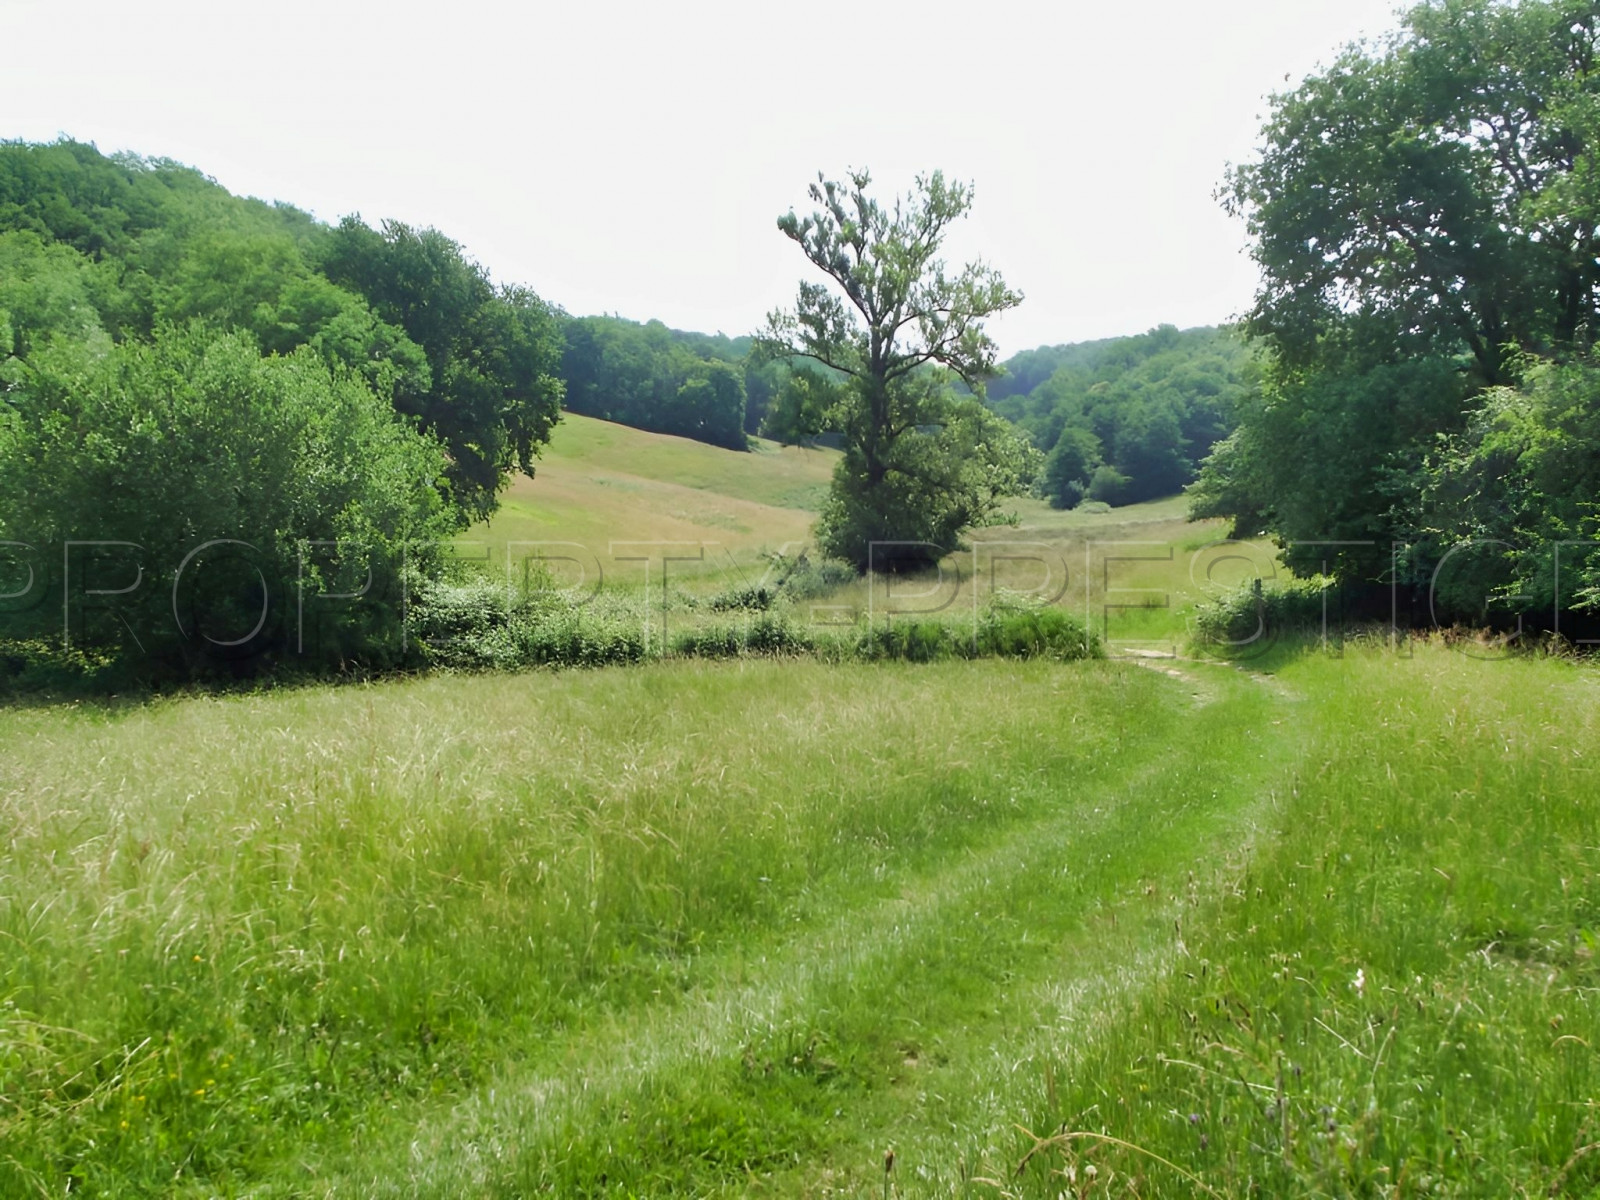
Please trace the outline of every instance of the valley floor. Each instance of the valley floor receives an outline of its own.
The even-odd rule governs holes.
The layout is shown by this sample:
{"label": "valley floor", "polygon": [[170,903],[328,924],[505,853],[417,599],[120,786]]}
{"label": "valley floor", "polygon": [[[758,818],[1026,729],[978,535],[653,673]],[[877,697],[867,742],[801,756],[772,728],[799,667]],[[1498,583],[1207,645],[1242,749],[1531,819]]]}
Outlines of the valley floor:
{"label": "valley floor", "polygon": [[1114,1195],[1543,1194],[1599,1187],[1600,997],[1594,668],[1553,660],[1490,661],[1430,644],[1274,653],[1242,666],[1187,661],[864,665],[752,661],[415,681],[115,708],[6,708],[0,717],[0,1194],[118,1195]]}

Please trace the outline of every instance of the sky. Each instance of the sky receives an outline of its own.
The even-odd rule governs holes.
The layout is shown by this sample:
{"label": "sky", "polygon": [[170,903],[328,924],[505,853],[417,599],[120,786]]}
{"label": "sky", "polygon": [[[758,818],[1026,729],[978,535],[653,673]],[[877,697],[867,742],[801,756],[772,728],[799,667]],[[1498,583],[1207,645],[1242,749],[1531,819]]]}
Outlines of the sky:
{"label": "sky", "polygon": [[782,212],[809,212],[808,183],[864,167],[886,200],[934,168],[974,186],[973,211],[946,242],[951,265],[981,257],[1027,298],[989,326],[1005,355],[1035,346],[1226,321],[1248,308],[1256,281],[1243,222],[1227,216],[1214,197],[1228,164],[1250,159],[1273,92],[1287,89],[1355,38],[1381,36],[1398,24],[1392,0],[1149,0],[1141,4],[945,2],[767,6],[752,3],[584,4],[298,0],[251,6],[181,1],[0,0],[0,139],[49,140],[59,135],[194,165],[234,192],[292,203],[330,222],[350,213],[441,228],[502,282],[525,284],[574,315],[607,313],[733,336],[753,332],[813,269],[774,225]]}

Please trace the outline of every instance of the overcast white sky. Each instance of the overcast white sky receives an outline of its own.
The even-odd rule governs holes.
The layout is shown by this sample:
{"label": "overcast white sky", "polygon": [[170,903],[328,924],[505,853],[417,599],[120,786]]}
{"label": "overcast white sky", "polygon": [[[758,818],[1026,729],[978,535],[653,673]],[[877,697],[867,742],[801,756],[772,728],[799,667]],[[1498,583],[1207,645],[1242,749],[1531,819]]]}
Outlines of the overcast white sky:
{"label": "overcast white sky", "polygon": [[1396,25],[1394,0],[1156,0],[1120,8],[1087,3],[851,3],[764,8],[752,3],[494,4],[279,0],[276,4],[0,0],[0,138],[50,139],[59,134],[195,165],[235,192],[288,201],[332,222],[348,212],[438,226],[503,281],[525,283],[574,314],[605,312],[731,335],[751,332],[771,307],[788,304],[808,264],[773,224],[790,206],[809,211],[804,188],[815,175],[863,165],[888,189],[904,190],[916,172],[937,168],[976,185],[975,212],[950,247],[952,260],[981,254],[1028,298],[991,327],[1006,354],[1033,346],[1225,320],[1247,307],[1254,285],[1242,224],[1225,217],[1212,196],[1227,163],[1250,156],[1270,92],[1284,89],[1355,37],[1380,35]]}

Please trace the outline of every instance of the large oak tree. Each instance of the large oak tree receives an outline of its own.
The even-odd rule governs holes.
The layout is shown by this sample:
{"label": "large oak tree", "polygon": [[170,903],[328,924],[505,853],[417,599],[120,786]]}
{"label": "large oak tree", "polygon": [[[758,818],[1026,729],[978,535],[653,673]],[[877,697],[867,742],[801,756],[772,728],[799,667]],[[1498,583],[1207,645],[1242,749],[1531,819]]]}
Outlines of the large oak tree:
{"label": "large oak tree", "polygon": [[1007,424],[949,385],[959,379],[974,396],[996,372],[994,345],[983,322],[1022,301],[994,269],[976,261],[951,274],[938,254],[948,230],[972,205],[971,186],[947,181],[940,172],[918,177],[913,192],[886,207],[870,194],[870,174],[853,170],[843,184],[820,177],[808,190],[817,207],[811,216],[784,215],[777,224],[825,278],[801,283],[795,310],[772,313],[758,343],[767,356],[812,362],[837,383],[817,423],[842,435],[846,446],[817,530],[823,551],[864,567],[902,569],[933,563],[955,547],[963,529],[997,520],[1001,499],[1020,490],[1036,468],[1036,453]]}
{"label": "large oak tree", "polygon": [[[1598,12],[1592,0],[1430,0],[1411,9],[1398,32],[1380,44],[1353,46],[1289,93],[1275,97],[1258,156],[1230,172],[1224,202],[1247,221],[1262,279],[1246,328],[1269,352],[1270,368],[1259,392],[1242,407],[1238,431],[1213,454],[1196,489],[1196,514],[1232,516],[1241,533],[1271,532],[1287,545],[1290,565],[1314,573],[1326,562],[1345,579],[1412,585],[1418,597],[1436,590],[1435,568],[1461,539],[1504,529],[1514,460],[1485,471],[1485,439],[1515,411],[1521,431],[1559,412],[1554,406],[1509,404],[1506,393],[1532,383],[1539,363],[1588,361],[1600,324],[1600,78],[1595,69]],[[1455,592],[1511,597],[1525,568],[1474,572],[1473,586]],[[1516,527],[1578,537],[1578,524],[1529,519]],[[1452,615],[1479,617],[1487,610],[1463,600],[1452,605]],[[1518,546],[1506,554],[1549,559],[1548,550]],[[1548,498],[1526,496],[1516,503],[1542,506]],[[1567,437],[1557,422],[1546,434]]]}

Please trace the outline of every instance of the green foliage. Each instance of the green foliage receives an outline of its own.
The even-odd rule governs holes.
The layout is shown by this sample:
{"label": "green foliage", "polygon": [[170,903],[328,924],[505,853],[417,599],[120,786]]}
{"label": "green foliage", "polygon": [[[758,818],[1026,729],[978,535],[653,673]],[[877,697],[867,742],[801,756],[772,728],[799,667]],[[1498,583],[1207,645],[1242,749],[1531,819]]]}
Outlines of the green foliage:
{"label": "green foliage", "polygon": [[1469,352],[1476,377],[1487,385],[1508,382],[1506,347],[1537,348],[1587,342],[1593,334],[1600,245],[1587,181],[1593,173],[1596,84],[1592,70],[1597,20],[1590,8],[1563,0],[1510,4],[1497,0],[1434,0],[1411,9],[1400,35],[1376,50],[1351,46],[1331,67],[1275,100],[1262,154],[1230,173],[1229,206],[1248,219],[1265,282],[1248,321],[1289,367],[1315,366],[1325,332],[1356,314],[1410,354]]}
{"label": "green foliage", "polygon": [[443,442],[450,455],[449,473],[453,496],[467,513],[480,520],[493,511],[499,489],[513,468],[532,476],[535,456],[559,417],[563,387],[559,378],[561,333],[554,311],[527,288],[494,286],[484,268],[466,258],[458,244],[433,228],[418,230],[391,220],[376,231],[351,216],[333,230],[321,252],[320,266],[330,279],[361,294],[383,320],[405,331],[426,356],[429,374],[414,373],[395,381],[395,405]]}
{"label": "green foliage", "polygon": [[167,160],[142,158],[128,154],[106,157],[91,145],[64,139],[51,144],[34,145],[19,141],[0,142],[0,230],[27,230],[47,241],[63,244],[96,262],[127,262],[136,271],[149,236],[170,231],[183,235],[205,226],[227,225],[242,231],[285,233],[302,243],[314,240],[319,227],[309,215],[292,207],[236,198],[196,170]]}
{"label": "green foliage", "polygon": [[587,605],[577,604],[546,587],[523,591],[508,588],[504,583],[469,576],[458,580],[425,580],[417,582],[406,617],[407,631],[427,663],[456,670],[517,670],[535,667],[600,667],[641,662],[651,653],[645,639],[644,609],[625,598],[607,597]]}
{"label": "green foliage", "polygon": [[[1109,506],[1113,506],[1127,502],[1131,491],[1129,477],[1110,464],[1103,463],[1096,467],[1082,495],[1088,500]],[[1060,497],[1063,501],[1070,498],[1070,492]]]}
{"label": "green foliage", "polygon": [[[333,370],[310,348],[264,360],[248,337],[195,327],[161,329],[152,343],[128,342],[102,353],[62,341],[34,354],[6,397],[10,415],[0,426],[0,537],[48,549],[59,564],[66,541],[128,542],[99,553],[85,548],[74,580],[54,579],[57,620],[65,603],[75,644],[112,653],[132,674],[189,674],[235,658],[255,670],[303,651],[294,600],[303,585],[313,594],[356,591],[368,579],[362,605],[330,606],[305,649],[307,666],[351,658],[383,664],[400,656],[398,568],[404,543],[442,538],[455,522],[432,485],[445,466],[437,445],[397,422],[387,404],[348,371]],[[89,589],[120,588],[132,580],[138,588],[112,609],[94,610]],[[345,548],[307,552],[308,541]]]}
{"label": "green foliage", "polygon": [[990,401],[997,403],[1015,397],[1027,397],[1060,370],[1079,371],[1093,371],[1105,350],[1126,339],[1098,339],[1081,343],[1046,346],[1020,352],[1003,362],[1004,373],[986,383],[986,394]]}
{"label": "green foliage", "polygon": [[[956,546],[963,529],[1000,520],[1000,501],[1027,486],[1037,469],[1036,453],[975,400],[953,396],[947,381],[953,376],[974,389],[995,373],[994,345],[982,328],[984,320],[1021,302],[995,271],[975,263],[951,277],[937,257],[948,227],[970,209],[971,188],[947,183],[940,172],[918,178],[914,192],[888,209],[868,194],[870,175],[854,171],[845,185],[821,178],[809,190],[818,211],[803,219],[790,212],[777,223],[829,283],[802,282],[795,312],[773,312],[757,346],[767,358],[814,362],[840,381],[821,396],[798,395],[792,404],[794,429],[815,422],[842,435],[846,448],[816,532],[825,554],[865,567],[909,568],[936,561]],[[874,557],[873,543],[900,543],[900,549]],[[830,404],[819,423],[805,410]]]}
{"label": "green foliage", "polygon": [[1213,452],[1190,496],[1195,517],[1233,517],[1236,536],[1252,537],[1269,530],[1287,543],[1284,561],[1302,574],[1330,570],[1344,579],[1376,579],[1390,560],[1390,542],[1399,531],[1394,512],[1416,494],[1424,457],[1439,432],[1460,426],[1463,382],[1454,364],[1435,358],[1418,358],[1358,370],[1353,368],[1268,380],[1241,408],[1241,427]]}
{"label": "green foliage", "polygon": [[865,661],[897,661],[925,663],[970,656],[972,633],[935,619],[899,619],[872,626],[861,635],[854,647],[854,654]]}
{"label": "green foliage", "polygon": [[781,555],[772,556],[780,575],[780,590],[783,596],[792,601],[800,601],[824,595],[857,579],[856,571],[846,563],[826,560],[815,561],[803,553],[792,560]]}
{"label": "green foliage", "polygon": [[[129,672],[116,654],[104,648],[64,645],[58,633],[53,636],[0,638],[0,697],[45,695],[62,696],[113,692],[129,681]],[[15,620],[14,614],[0,612],[0,629]]]}
{"label": "green foliage", "polygon": [[695,366],[677,392],[676,406],[692,436],[712,444],[722,444],[734,449],[745,449],[744,419],[745,413],[745,388],[742,371],[726,363],[709,360]]}
{"label": "green foliage", "polygon": [[305,344],[315,348],[328,362],[358,371],[378,394],[408,396],[427,391],[431,382],[430,365],[421,348],[398,327],[380,320],[361,297],[328,281],[309,266],[299,246],[286,235],[240,235],[231,231],[205,232],[188,239],[171,271],[156,288],[156,318],[169,324],[198,320],[252,333],[264,352],[286,354]]}
{"label": "green foliage", "polygon": [[1277,587],[1246,586],[1197,607],[1195,614],[1195,639],[1202,649],[1256,656],[1278,643],[1285,635],[1321,636],[1327,627],[1338,627],[1341,615],[1337,598],[1329,595],[1328,580],[1301,579]]}
{"label": "green foliage", "polygon": [[778,596],[778,589],[762,585],[753,585],[733,588],[717,594],[710,599],[709,606],[711,610],[720,612],[741,610],[756,611],[765,611],[771,608]]}
{"label": "green foliage", "polygon": [[1064,427],[1046,458],[1041,484],[1046,496],[1054,507],[1064,509],[1076,507],[1088,493],[1092,482],[1101,466],[1101,449],[1098,438],[1088,429]]}
{"label": "green foliage", "polygon": [[735,354],[732,342],[669,330],[658,320],[642,325],[614,317],[568,318],[564,323],[565,342],[561,370],[566,386],[566,406],[573,411],[651,431],[683,436],[732,449],[746,449],[746,381],[751,371]]}
{"label": "green foliage", "polygon": [[813,640],[807,632],[780,615],[764,613],[740,625],[712,625],[683,631],[673,639],[673,652],[680,655],[710,658],[735,657],[750,655],[798,655],[813,650]]}
{"label": "green foliage", "polygon": [[[64,140],[50,145],[0,142],[0,232],[22,232],[80,256],[100,325],[115,338],[148,336],[162,317],[161,308],[171,281],[183,271],[190,244],[208,243],[214,247],[233,238],[284,261],[311,247],[326,231],[307,214],[288,206],[235,197],[195,170],[165,160],[101,155],[93,146]],[[259,287],[259,280],[217,280],[219,289]]]}
{"label": "green foliage", "polygon": [[836,376],[802,366],[785,371],[782,381],[776,390],[760,429],[762,435],[789,445],[809,444],[821,434],[830,432],[834,415],[845,401],[845,384]]}
{"label": "green foliage", "polygon": [[1096,638],[1087,631],[1079,619],[1058,608],[1026,605],[1002,600],[988,606],[976,625],[929,619],[898,619],[876,624],[863,631],[853,648],[854,656],[870,661],[934,662],[949,659],[1001,658],[1070,661],[1101,657],[1102,651]]}
{"label": "green foliage", "polygon": [[747,351],[741,363],[746,396],[744,424],[745,433],[772,437],[777,435],[763,432],[789,372],[785,364],[763,360],[760,356]]}
{"label": "green foliage", "polygon": [[764,612],[786,602],[793,603],[823,596],[858,579],[855,569],[844,563],[826,560],[813,561],[804,553],[792,558],[781,554],[768,555],[772,568],[769,576],[777,576],[773,582],[735,586],[710,596],[707,606],[713,612],[745,611]]}
{"label": "green foliage", "polygon": [[1096,636],[1087,630],[1081,620],[1059,608],[1008,603],[1002,598],[989,605],[979,621],[976,642],[977,656],[1017,659],[1043,658],[1058,661],[1072,661],[1100,657],[1103,652]]}
{"label": "green foliage", "polygon": [[1536,363],[1527,368],[1522,387],[1489,389],[1480,399],[1465,430],[1441,441],[1432,457],[1420,500],[1420,537],[1410,553],[1422,563],[1439,563],[1430,583],[1442,608],[1486,623],[1497,614],[1531,613],[1546,616],[1562,610],[1592,610],[1600,601],[1600,562],[1594,553],[1600,540],[1600,366],[1587,359],[1565,363]]}
{"label": "green foliage", "polygon": [[833,484],[815,529],[818,546],[828,557],[852,563],[863,569],[898,571],[920,569],[938,561],[958,545],[961,533],[970,527],[1005,523],[1001,501],[1024,490],[1039,468],[1039,454],[1005,422],[971,399],[953,397],[928,378],[905,387],[924,394],[915,404],[916,414],[931,424],[902,431],[889,449],[880,449],[877,464],[882,474],[875,476],[873,460],[853,441],[835,468]]}
{"label": "green foliage", "polygon": [[[249,630],[259,606],[255,571],[265,577],[271,620],[231,669],[257,671],[283,661],[291,643],[298,665],[395,662],[402,658],[398,561],[403,540],[429,541],[491,510],[509,468],[530,466],[559,412],[558,331],[550,311],[526,289],[494,287],[448,238],[395,225],[378,234],[353,220],[333,231],[294,209],[237,198],[188,167],[127,156],[107,159],[90,146],[64,141],[50,146],[0,143],[0,456],[5,460],[0,524],[36,549],[85,538],[137,543],[87,570],[134,572],[139,597],[75,630],[97,654],[107,647],[117,670],[164,676],[212,669],[222,651],[204,640],[218,629]],[[298,591],[356,587],[364,572],[298,552],[300,542],[340,542],[382,561],[347,612],[313,604],[312,644],[303,656]],[[250,542],[260,559],[196,562],[182,579],[195,598],[162,600],[189,552],[217,538]],[[43,600],[26,613],[5,612],[7,636],[30,638],[49,625]],[[74,624],[77,604],[61,569],[37,590]],[[204,630],[182,616],[191,599],[212,624]],[[30,652],[21,676],[56,670]]]}
{"label": "green foliage", "polygon": [[794,604],[855,577],[854,571],[837,564],[811,565],[802,560],[777,585],[745,587],[717,594],[703,607],[716,614],[741,613],[741,619],[696,621],[694,597],[677,596],[665,608],[692,623],[661,639],[662,602],[638,593],[604,592],[584,599],[571,598],[537,577],[528,588],[509,588],[504,582],[466,573],[454,579],[424,578],[409,580],[406,631],[422,661],[435,666],[468,671],[610,666],[657,659],[662,656],[722,658],[756,655],[815,656],[830,660],[934,662],[952,658],[1045,658],[1066,662],[1101,656],[1099,643],[1076,616],[1004,595],[989,604],[978,619],[898,619],[875,625],[815,631],[796,623]]}
{"label": "green foliage", "polygon": [[1140,336],[1029,351],[1004,363],[1009,374],[989,389],[993,409],[1022,427],[1048,456],[1041,487],[1053,507],[1073,508],[1089,491],[1102,463],[1116,473],[1103,478],[1098,497],[1114,503],[1131,503],[1176,493],[1193,479],[1200,461],[1229,430],[1255,371],[1241,336],[1229,329],[1204,328],[1181,331],[1167,324]]}
{"label": "green foliage", "polygon": [[99,280],[90,261],[69,248],[46,242],[32,232],[12,231],[0,233],[0,310],[6,328],[0,338],[0,363],[15,358],[9,369],[0,365],[0,370],[16,376],[16,362],[25,361],[34,350],[57,338],[75,342],[109,343],[100,321],[96,297]]}
{"label": "green foliage", "polygon": [[[559,330],[550,308],[525,288],[498,287],[443,234],[392,223],[375,232],[353,217],[332,230],[291,207],[238,198],[190,168],[131,156],[105,157],[91,146],[64,141],[50,145],[0,144],[0,310],[9,313],[11,351],[22,361],[52,335],[84,343],[103,331],[116,340],[148,340],[159,327],[199,320],[222,329],[248,332],[264,353],[285,355],[308,345],[332,367],[349,368],[447,447],[449,494],[465,521],[488,515],[510,470],[532,471],[533,458],[560,414]],[[712,387],[711,403],[726,403],[725,387]]]}
{"label": "green foliage", "polygon": [[[1270,532],[1288,545],[1286,560],[1301,574],[1330,569],[1344,581],[1394,583],[1445,620],[1554,610],[1553,549],[1545,539],[1587,535],[1578,497],[1550,468],[1583,472],[1587,421],[1578,402],[1584,368],[1547,374],[1536,364],[1584,358],[1600,325],[1600,238],[1593,181],[1600,136],[1600,77],[1592,69],[1599,36],[1593,7],[1559,0],[1434,0],[1411,9],[1399,34],[1378,46],[1349,48],[1329,67],[1275,100],[1260,155],[1230,173],[1227,204],[1247,220],[1263,282],[1245,327],[1271,354],[1269,378],[1241,410],[1240,428],[1213,455],[1195,492],[1197,515],[1232,516],[1239,532]],[[1456,547],[1459,538],[1515,537],[1515,547]],[[1305,545],[1335,540],[1373,543],[1366,548]],[[1398,578],[1391,578],[1391,543],[1400,545]]]}

